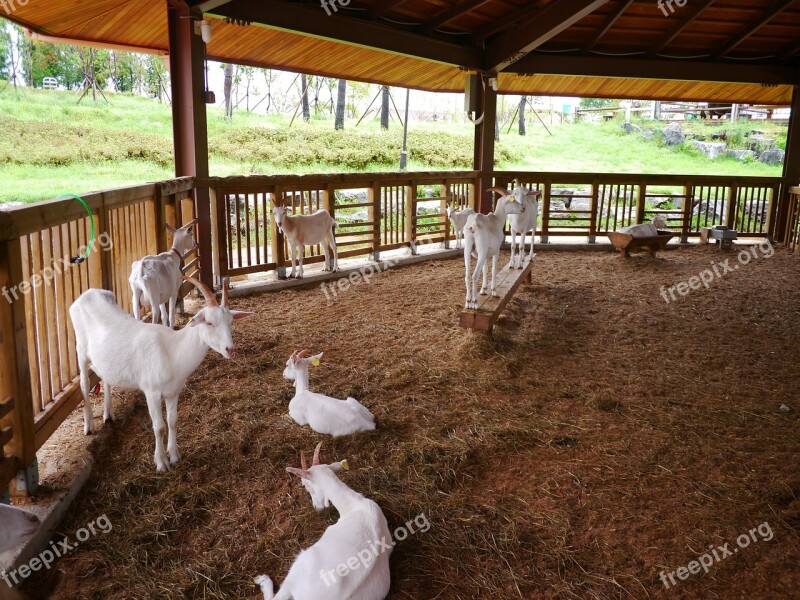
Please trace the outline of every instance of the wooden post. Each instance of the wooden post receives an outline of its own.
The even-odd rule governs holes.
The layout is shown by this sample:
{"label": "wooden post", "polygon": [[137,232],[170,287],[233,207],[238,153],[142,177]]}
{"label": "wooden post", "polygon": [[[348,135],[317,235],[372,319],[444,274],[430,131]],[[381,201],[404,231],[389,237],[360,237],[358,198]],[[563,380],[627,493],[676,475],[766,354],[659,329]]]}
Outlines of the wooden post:
{"label": "wooden post", "polygon": [[786,151],[783,170],[783,182],[780,193],[777,198],[779,202],[775,212],[774,230],[768,232],[773,234],[775,241],[784,243],[789,241],[786,237],[788,225],[788,217],[792,199],[789,189],[800,184],[800,86],[794,86],[793,91],[791,109],[786,145]]}
{"label": "wooden post", "polygon": [[381,211],[381,186],[379,182],[373,181],[368,189],[368,200],[371,204],[368,208],[368,219],[372,224],[372,246],[371,259],[376,262],[380,260],[381,232],[381,222],[382,218]]}
{"label": "wooden post", "polygon": [[[12,397],[14,402],[13,421],[13,436],[11,443],[16,461],[17,476],[11,487],[11,494],[15,496],[28,496],[35,492],[38,486],[38,469],[36,461],[35,430],[33,400],[27,341],[26,313],[25,306],[31,297],[18,292],[18,297],[9,303],[6,298],[0,299],[0,358],[0,401]],[[18,290],[18,285],[23,282],[21,239],[0,242],[0,290]]]}
{"label": "wooden post", "polygon": [[645,217],[646,205],[646,201],[645,184],[639,184],[637,187],[637,214],[636,223],[640,224],[644,223]]}
{"label": "wooden post", "polygon": [[728,200],[725,207],[725,225],[734,230],[735,222],[736,208],[738,197],[738,185],[735,183],[728,187]]}
{"label": "wooden post", "polygon": [[598,179],[592,182],[592,193],[590,201],[590,221],[589,228],[588,243],[595,243],[597,234],[597,219],[598,207],[599,185]]}
{"label": "wooden post", "polygon": [[[336,221],[336,202],[335,187],[329,183],[323,191],[323,203],[324,207]],[[333,259],[332,255],[329,259],[330,263],[327,268],[333,269]]]}
{"label": "wooden post", "polygon": [[[205,73],[205,46],[201,37],[193,34],[195,19],[202,19],[202,13],[194,9],[182,8],[168,4],[168,30],[170,49],[170,67],[172,87],[172,103],[176,175],[209,178]],[[200,262],[200,280],[207,285],[213,286],[211,210],[208,187],[195,188],[195,214],[198,219],[198,251]]]}
{"label": "wooden post", "polygon": [[681,230],[681,237],[680,239],[682,243],[688,243],[688,235],[691,223],[693,203],[693,195],[694,189],[692,183],[687,183],[684,187],[684,201]]}
{"label": "wooden post", "polygon": [[[284,248],[284,240],[283,235],[278,229],[274,218],[270,218],[271,236],[271,252],[276,265],[276,271],[279,279],[286,279],[286,260]],[[274,202],[275,206],[283,206],[282,192],[282,188],[276,186],[274,193]]]}
{"label": "wooden post", "polygon": [[443,227],[444,249],[450,249],[450,228],[449,221],[447,217],[447,210],[451,200],[450,187],[450,181],[444,180],[442,187],[442,191],[440,203],[440,211],[445,222]]}
{"label": "wooden post", "polygon": [[493,194],[485,191],[492,186],[489,182],[491,178],[490,174],[494,169],[495,131],[497,100],[497,92],[492,89],[484,79],[484,85],[478,86],[480,103],[482,107],[483,120],[475,128],[474,169],[479,172],[477,182],[476,211],[486,214],[491,211]]}
{"label": "wooden post", "polygon": [[541,223],[542,221],[541,243],[545,244],[549,242],[549,230],[551,191],[551,180],[545,180],[542,198],[542,216]]}
{"label": "wooden post", "polygon": [[405,211],[404,237],[410,248],[413,256],[417,254],[416,245],[416,214],[417,186],[415,181],[412,181],[410,186],[406,186],[406,191],[405,198],[406,202]]}

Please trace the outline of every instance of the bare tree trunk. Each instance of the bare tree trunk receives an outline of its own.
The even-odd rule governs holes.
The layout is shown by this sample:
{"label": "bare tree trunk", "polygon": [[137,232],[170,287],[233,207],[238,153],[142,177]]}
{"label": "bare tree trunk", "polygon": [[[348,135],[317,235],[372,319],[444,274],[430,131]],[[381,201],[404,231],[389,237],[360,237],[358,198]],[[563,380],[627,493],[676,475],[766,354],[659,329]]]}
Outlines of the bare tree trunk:
{"label": "bare tree trunk", "polygon": [[500,140],[500,133],[499,118],[499,114],[495,119],[495,141],[499,142]]}
{"label": "bare tree trunk", "polygon": [[225,111],[225,116],[226,120],[231,120],[233,113],[232,93],[233,79],[233,64],[226,64],[224,71],[224,89]]}
{"label": "bare tree trunk", "polygon": [[389,101],[390,103],[389,93],[390,91],[388,86],[383,86],[382,89],[381,121],[381,128],[388,131],[389,125]]}
{"label": "bare tree trunk", "polygon": [[527,102],[527,96],[522,96],[520,100],[519,107],[519,136],[525,136],[526,134],[525,110]]}
{"label": "bare tree trunk", "polygon": [[303,120],[306,122],[310,122],[310,111],[308,95],[308,86],[307,77],[305,74],[301,74],[301,86],[302,92],[301,96]]}
{"label": "bare tree trunk", "polygon": [[339,79],[335,120],[335,129],[337,130],[344,129],[345,110],[346,102],[346,79]]}

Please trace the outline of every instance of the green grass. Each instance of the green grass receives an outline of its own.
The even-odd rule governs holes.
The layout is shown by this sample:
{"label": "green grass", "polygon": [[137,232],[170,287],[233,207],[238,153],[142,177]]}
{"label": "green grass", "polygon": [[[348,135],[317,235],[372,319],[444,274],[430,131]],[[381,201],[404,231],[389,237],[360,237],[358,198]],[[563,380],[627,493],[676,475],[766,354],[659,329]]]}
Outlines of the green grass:
{"label": "green grass", "polygon": [[[82,193],[172,177],[172,134],[170,106],[130,95],[106,94],[111,103],[85,101],[79,106],[74,92],[27,90],[24,94],[8,87],[0,96],[0,201],[34,201],[54,197],[66,192]],[[290,129],[291,115],[266,115],[237,110],[231,123],[225,121],[219,107],[209,107],[210,166],[212,175],[395,171],[401,150],[401,127],[394,121],[389,132],[382,132],[377,121],[366,121],[355,129],[355,120],[348,120],[344,132],[335,132],[330,114],[315,115],[307,125],[297,118]],[[538,122],[530,121],[526,138],[513,132],[502,135],[496,149],[497,169],[576,172],[662,173],[771,176],[781,175],[781,167],[724,158],[713,161],[692,149],[665,147],[636,135],[624,136],[617,121],[597,124],[584,123],[550,126],[551,136]],[[473,127],[469,124],[412,123],[409,132],[409,170],[464,169],[471,168]],[[731,142],[741,144],[748,129],[757,128],[778,138],[779,148],[785,145],[786,128],[770,124],[741,123],[735,126],[688,122],[685,129],[708,140],[712,132],[727,129]],[[646,128],[666,125],[639,123]]]}

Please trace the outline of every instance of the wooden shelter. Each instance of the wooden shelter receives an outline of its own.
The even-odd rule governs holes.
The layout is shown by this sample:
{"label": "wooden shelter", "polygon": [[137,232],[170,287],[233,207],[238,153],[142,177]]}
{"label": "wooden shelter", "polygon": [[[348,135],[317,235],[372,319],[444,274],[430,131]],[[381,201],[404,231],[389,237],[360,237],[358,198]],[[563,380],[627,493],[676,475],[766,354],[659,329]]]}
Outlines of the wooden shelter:
{"label": "wooden shelter", "polygon": [[[306,210],[322,207],[338,211],[336,190],[359,188],[368,191],[367,220],[340,228],[342,255],[371,254],[428,239],[447,239],[446,222],[417,215],[419,202],[471,205],[484,212],[491,208],[491,195],[481,192],[494,185],[508,186],[515,178],[542,191],[541,239],[584,232],[591,241],[618,226],[651,217],[646,201],[658,196],[657,186],[681,187],[683,207],[670,214],[684,240],[713,223],[738,224],[746,234],[797,244],[800,230],[800,170],[800,0],[407,0],[114,0],[29,2],[24,5],[8,1],[9,17],[39,39],[168,55],[172,79],[173,121],[177,180],[85,196],[92,215],[116,240],[114,256],[92,255],[81,268],[61,273],[37,292],[8,304],[0,301],[0,444],[9,452],[0,458],[0,491],[16,472],[15,493],[28,493],[34,488],[35,453],[80,401],[73,337],[64,314],[69,302],[90,285],[115,290],[124,306],[128,300],[125,282],[131,258],[166,249],[159,225],[166,220],[175,226],[199,218],[199,250],[187,259],[186,269],[213,285],[215,278],[280,269],[285,263],[285,242],[267,217],[270,199]],[[485,117],[476,125],[473,171],[444,173],[384,173],[209,179],[205,73],[207,59],[434,91],[463,92],[467,73],[479,76],[477,111]],[[592,173],[507,173],[494,169],[494,128],[498,94],[560,95],[792,105],[783,177],[764,178]],[[88,221],[82,207],[60,201],[0,213],[0,286],[16,287],[87,234]],[[579,212],[577,225],[560,226],[551,202],[560,198],[555,183],[588,185],[591,209]],[[441,185],[441,198],[417,198],[418,184]],[[211,40],[206,46],[197,24],[204,19],[211,25]],[[693,214],[691,200],[699,197],[706,205],[705,214]]]}

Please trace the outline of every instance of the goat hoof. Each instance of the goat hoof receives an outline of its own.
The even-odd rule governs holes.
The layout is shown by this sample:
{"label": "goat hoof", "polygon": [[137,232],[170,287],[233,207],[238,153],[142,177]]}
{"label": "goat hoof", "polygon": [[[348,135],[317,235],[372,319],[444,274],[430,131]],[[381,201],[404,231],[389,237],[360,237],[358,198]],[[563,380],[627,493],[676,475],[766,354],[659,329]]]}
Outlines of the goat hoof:
{"label": "goat hoof", "polygon": [[104,418],[104,423],[107,424],[113,424],[114,422],[114,418],[110,416]]}
{"label": "goat hoof", "polygon": [[175,452],[170,454],[170,464],[174,466],[175,465],[182,459],[182,456],[180,452],[176,450]]}

